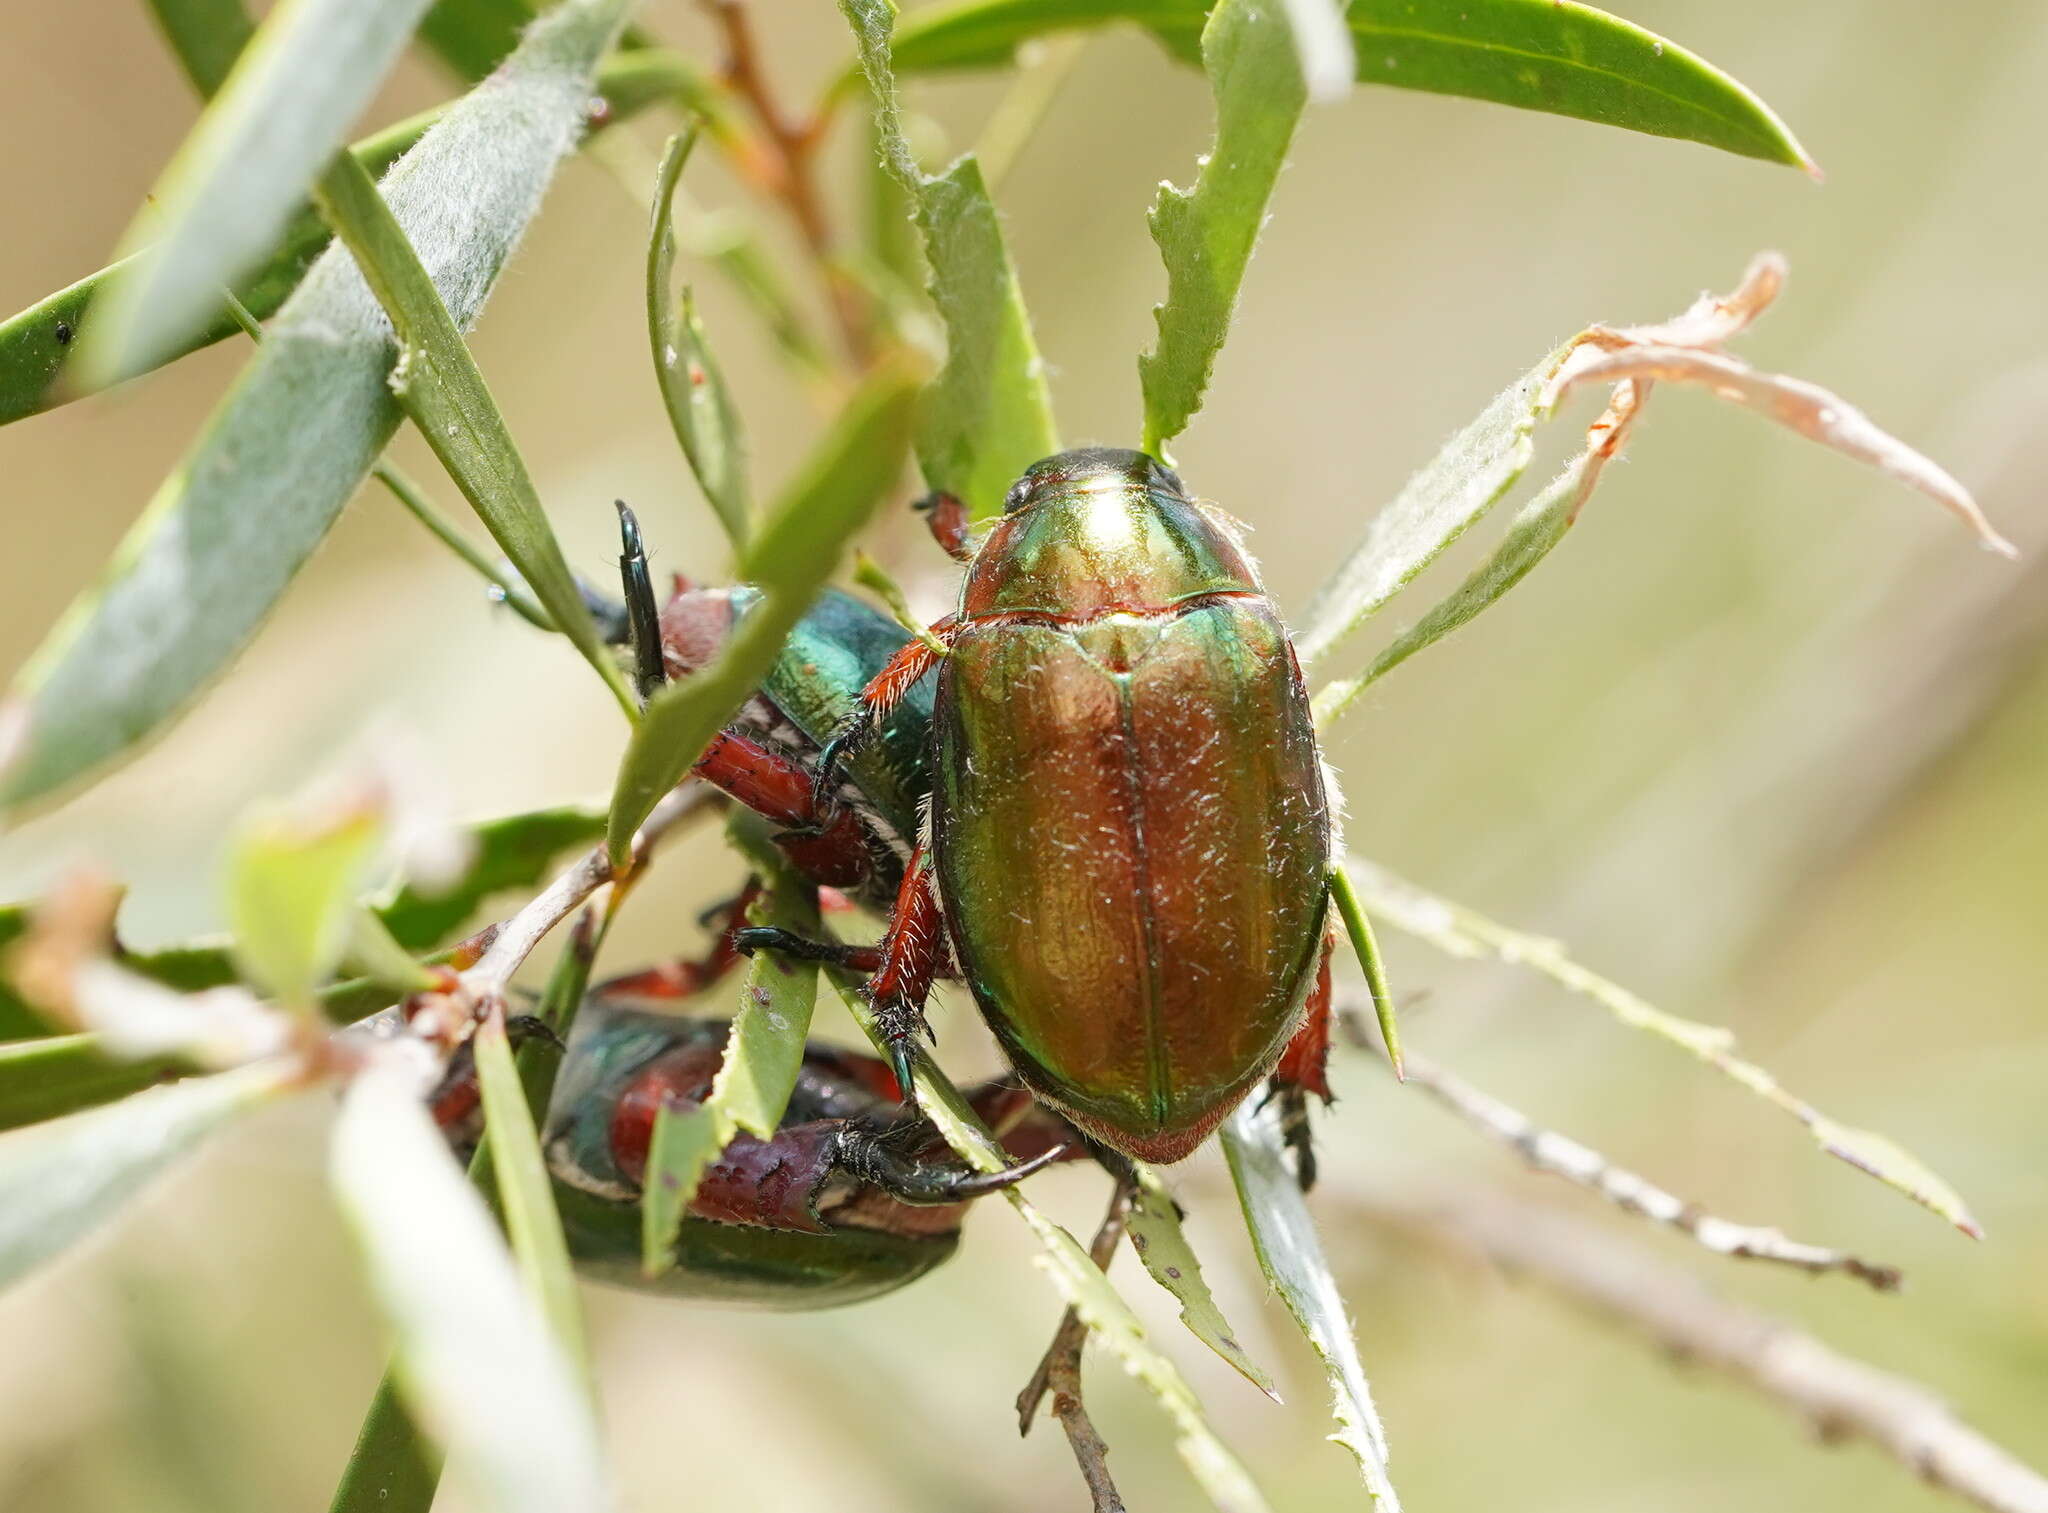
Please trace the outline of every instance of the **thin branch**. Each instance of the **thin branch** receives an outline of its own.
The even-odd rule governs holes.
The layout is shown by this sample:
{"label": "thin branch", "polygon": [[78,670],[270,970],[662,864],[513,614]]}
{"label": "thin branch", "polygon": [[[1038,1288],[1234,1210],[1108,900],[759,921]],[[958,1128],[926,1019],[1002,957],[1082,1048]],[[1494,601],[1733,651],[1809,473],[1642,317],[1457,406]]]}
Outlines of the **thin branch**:
{"label": "thin branch", "polygon": [[866,293],[839,263],[815,166],[838,96],[830,93],[815,113],[798,120],[784,112],[765,74],[751,17],[743,0],[702,0],[722,32],[727,50],[721,80],[746,102],[765,132],[774,155],[760,154],[753,168],[760,187],[785,207],[819,269],[847,350],[857,365],[864,366],[873,355],[873,330]]}
{"label": "thin branch", "polygon": [[1604,1318],[1641,1330],[1675,1357],[1717,1369],[1803,1418],[1825,1443],[1863,1438],[1934,1486],[1998,1513],[2048,1513],[2048,1480],[1967,1425],[1925,1385],[1843,1354],[1783,1320],[1724,1298],[1685,1271],[1598,1226],[1480,1189],[1448,1191],[1438,1187],[1425,1200],[1370,1200],[1364,1208],[1378,1222],[1479,1252],[1506,1271],[1540,1282]]}
{"label": "thin branch", "polygon": [[[547,934],[615,876],[605,847],[601,843],[575,862],[513,916],[497,927],[489,946],[475,964],[460,976],[461,985],[472,1003],[482,1004],[501,994],[515,972]],[[705,810],[717,797],[714,790],[697,780],[686,780],[657,803],[633,841],[627,875],[639,868],[656,843],[675,825]]]}
{"label": "thin branch", "polygon": [[[1554,1175],[1592,1191],[1623,1210],[1684,1233],[1707,1250],[1726,1257],[1774,1262],[1817,1274],[1837,1272],[1860,1279],[1879,1292],[1895,1292],[1903,1283],[1898,1268],[1870,1263],[1854,1255],[1793,1240],[1775,1228],[1740,1224],[1712,1215],[1570,1137],[1539,1127],[1532,1120],[1427,1058],[1407,1056],[1407,1079],[1479,1132],[1514,1151],[1532,1170]],[[1358,1010],[1349,1007],[1339,1012],[1347,1036],[1362,1049],[1374,1050]]]}
{"label": "thin branch", "polygon": [[[1082,1393],[1081,1360],[1088,1330],[1072,1307],[1065,1311],[1050,1346],[1017,1400],[1020,1434],[1028,1434],[1041,1401],[1051,1392],[1055,1417],[1060,1421],[1090,1494],[1094,1513],[1125,1513],[1125,1507],[1106,1466],[1108,1449],[1086,1412]],[[1127,1179],[1118,1178],[1107,1212],[1089,1250],[1097,1267],[1106,1271],[1124,1234],[1135,1189]]]}

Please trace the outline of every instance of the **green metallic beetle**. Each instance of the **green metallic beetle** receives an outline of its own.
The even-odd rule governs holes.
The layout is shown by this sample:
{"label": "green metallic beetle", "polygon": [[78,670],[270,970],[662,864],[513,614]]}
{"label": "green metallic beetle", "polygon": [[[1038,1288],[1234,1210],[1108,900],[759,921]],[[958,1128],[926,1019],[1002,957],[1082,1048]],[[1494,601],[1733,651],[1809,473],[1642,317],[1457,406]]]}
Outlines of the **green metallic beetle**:
{"label": "green metallic beetle", "polygon": [[[593,991],[582,1010],[557,1080],[541,1138],[576,1269],[594,1279],[668,1296],[774,1309],[812,1309],[860,1301],[912,1282],[951,1256],[971,1201],[1081,1150],[1072,1133],[1042,1111],[1012,1078],[974,1088],[970,1100],[1021,1164],[992,1176],[950,1162],[934,1128],[902,1104],[888,1066],[872,1057],[810,1042],[789,1108],[772,1140],[740,1134],[707,1169],[678,1231],[675,1267],[649,1279],[641,1270],[642,1183],[654,1121],[661,1106],[686,1114],[706,1097],[722,1063],[730,1022],[660,1012],[661,989],[645,997],[637,975]],[[456,1134],[472,1133],[476,1103],[472,1082],[446,1091],[436,1115]]]}
{"label": "green metallic beetle", "polygon": [[968,566],[956,612],[904,647],[864,690],[860,709],[818,761],[817,791],[828,801],[847,762],[928,674],[937,671],[929,751],[932,797],[928,830],[908,863],[879,953],[838,951],[762,931],[740,931],[739,944],[836,956],[874,969],[866,988],[902,1077],[931,984],[952,962],[1030,1089],[1084,1132],[1130,1157],[1166,1162],[1186,1156],[1269,1074],[1293,1100],[1326,1090],[1331,803],[1300,671],[1290,641],[1226,515],[1191,499],[1175,473],[1141,452],[1089,448],[1036,463],[1008,494],[1002,519],[973,547],[957,506],[933,511],[934,534]]}

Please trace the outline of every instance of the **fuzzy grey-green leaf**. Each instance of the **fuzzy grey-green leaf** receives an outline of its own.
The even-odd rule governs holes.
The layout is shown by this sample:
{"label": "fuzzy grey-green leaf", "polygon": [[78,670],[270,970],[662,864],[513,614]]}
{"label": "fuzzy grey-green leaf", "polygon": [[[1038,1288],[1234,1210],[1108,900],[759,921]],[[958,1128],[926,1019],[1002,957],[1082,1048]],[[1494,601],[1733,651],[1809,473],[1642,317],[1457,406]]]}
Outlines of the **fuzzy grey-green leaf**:
{"label": "fuzzy grey-green leaf", "polygon": [[[393,361],[389,327],[344,248],[330,248],[269,327],[266,341],[124,542],[100,583],[83,595],[23,671],[0,714],[0,808],[42,797],[129,751],[161,728],[234,658],[321,539],[396,429],[400,412],[384,381]],[[536,26],[506,66],[448,113],[386,177],[383,190],[460,325],[474,320],[561,158],[572,148],[589,102],[593,72],[623,13],[623,0],[565,0]]]}
{"label": "fuzzy grey-green leaf", "polygon": [[124,251],[143,251],[109,291],[107,309],[89,329],[75,360],[96,387],[155,367],[206,325],[219,310],[219,293],[258,265],[276,244],[321,166],[332,156],[404,47],[426,6],[426,0],[284,0],[270,11],[154,187],[153,202],[124,238]]}

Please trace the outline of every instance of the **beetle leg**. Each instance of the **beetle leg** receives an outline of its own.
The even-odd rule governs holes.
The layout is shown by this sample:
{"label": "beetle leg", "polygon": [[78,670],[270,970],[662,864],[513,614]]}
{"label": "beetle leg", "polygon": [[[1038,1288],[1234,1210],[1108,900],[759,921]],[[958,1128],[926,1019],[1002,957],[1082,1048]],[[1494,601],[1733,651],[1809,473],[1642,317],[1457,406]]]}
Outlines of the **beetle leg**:
{"label": "beetle leg", "polygon": [[937,664],[943,652],[938,647],[948,646],[960,628],[956,617],[948,615],[929,626],[930,641],[923,637],[911,638],[862,690],[858,710],[821,749],[812,784],[814,808],[824,814],[838,785],[838,769],[844,758],[878,726],[916,683]]}
{"label": "beetle leg", "polygon": [[1057,1144],[1024,1162],[995,1172],[980,1172],[956,1163],[925,1161],[906,1156],[891,1148],[877,1131],[852,1124],[839,1134],[834,1155],[835,1164],[861,1181],[879,1187],[900,1202],[918,1206],[943,1206],[969,1201],[1013,1185],[1066,1155],[1067,1146]]}
{"label": "beetle leg", "polygon": [[965,506],[957,496],[944,491],[934,491],[913,504],[913,508],[926,516],[927,527],[937,543],[955,561],[965,563],[971,560],[973,553],[969,540],[971,526]]}
{"label": "beetle leg", "polygon": [[757,950],[804,960],[822,961],[857,971],[872,973],[881,966],[882,950],[875,946],[861,946],[811,939],[777,927],[748,927],[733,932],[733,944],[741,955],[752,956]]}
{"label": "beetle leg", "polygon": [[1334,1100],[1326,1078],[1332,1015],[1331,957],[1335,938],[1333,928],[1326,930],[1314,987],[1308,996],[1304,1020],[1283,1053],[1271,1079],[1272,1096],[1280,1101],[1283,1138],[1294,1154],[1297,1178],[1304,1192],[1312,1188],[1318,1174],[1307,1105],[1310,1093],[1322,1099],[1326,1105]]}
{"label": "beetle leg", "polygon": [[710,949],[697,959],[677,957],[640,971],[610,979],[593,989],[593,997],[622,996],[680,1001],[703,991],[721,979],[743,955],[736,938],[744,928],[748,910],[762,890],[758,880],[751,880],[741,894],[717,906],[702,922],[708,926],[717,921],[717,932]]}
{"label": "beetle leg", "polygon": [[920,843],[907,864],[881,947],[881,962],[861,991],[873,1008],[897,1081],[910,1102],[915,1039],[919,1032],[930,1033],[923,1011],[944,953],[944,924],[927,845]]}
{"label": "beetle leg", "polygon": [[794,832],[776,837],[777,843],[808,878],[833,886],[854,887],[866,879],[871,861],[866,837],[856,816],[848,809],[823,810],[818,806],[811,776],[803,766],[733,731],[716,735],[692,771],[749,809]]}

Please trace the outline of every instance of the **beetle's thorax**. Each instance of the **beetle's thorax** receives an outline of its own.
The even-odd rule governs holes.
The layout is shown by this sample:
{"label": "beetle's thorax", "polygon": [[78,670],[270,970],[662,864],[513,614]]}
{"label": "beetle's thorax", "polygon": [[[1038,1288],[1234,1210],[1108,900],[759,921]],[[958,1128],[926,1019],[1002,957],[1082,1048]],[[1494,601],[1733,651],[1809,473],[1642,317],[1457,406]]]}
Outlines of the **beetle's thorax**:
{"label": "beetle's thorax", "polygon": [[1155,613],[1207,595],[1259,592],[1255,571],[1225,531],[1182,492],[1177,477],[1141,453],[1095,450],[1061,454],[1035,466],[1012,492],[1006,514],[985,540],[963,585],[960,609],[964,619],[996,614],[1038,614],[1072,624],[1116,612]]}

